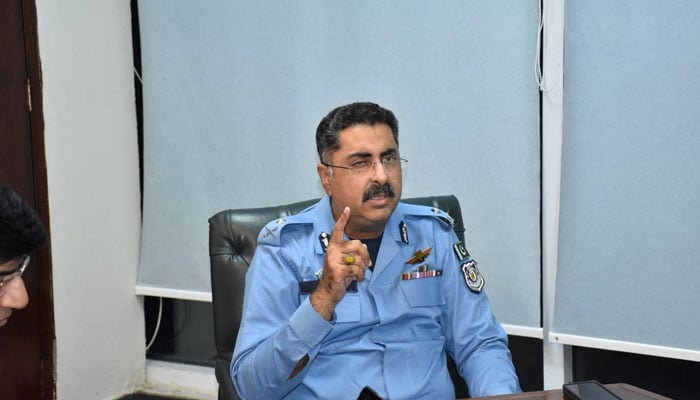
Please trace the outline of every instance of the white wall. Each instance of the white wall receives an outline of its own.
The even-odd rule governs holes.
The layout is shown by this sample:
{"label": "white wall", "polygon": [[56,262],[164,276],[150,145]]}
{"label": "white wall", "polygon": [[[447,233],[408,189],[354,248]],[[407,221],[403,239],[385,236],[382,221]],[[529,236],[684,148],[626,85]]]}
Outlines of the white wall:
{"label": "white wall", "polygon": [[129,1],[97,2],[86,0],[48,1],[37,0],[39,48],[42,65],[46,150],[51,228],[56,340],[57,395],[59,400],[103,399],[116,398],[142,384],[145,366],[143,306],[134,289],[139,255],[140,227],[138,156],[132,64],[131,20]]}

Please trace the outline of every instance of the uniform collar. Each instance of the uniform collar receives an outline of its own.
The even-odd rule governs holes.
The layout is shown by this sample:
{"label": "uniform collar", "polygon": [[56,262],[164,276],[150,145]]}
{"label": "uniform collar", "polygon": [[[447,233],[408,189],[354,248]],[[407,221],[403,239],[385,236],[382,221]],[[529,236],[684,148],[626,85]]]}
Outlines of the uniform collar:
{"label": "uniform collar", "polygon": [[313,222],[314,228],[314,236],[316,237],[315,246],[315,250],[317,254],[323,254],[325,251],[320,239],[322,234],[326,234],[329,238],[335,225],[335,221],[332,214],[330,199],[329,195],[324,195],[318,203],[314,210]]}
{"label": "uniform collar", "polygon": [[[387,222],[379,251],[375,268],[373,274],[375,276],[396,257],[402,247],[408,245],[401,232],[401,226],[404,221],[404,207],[402,203],[399,203]],[[332,215],[330,200],[329,196],[325,195],[313,210],[313,220],[315,240],[315,250],[317,254],[322,254],[325,252],[322,243],[321,236],[326,233],[329,238],[335,225],[335,221]],[[407,231],[407,238],[410,242],[411,231]],[[347,235],[344,235],[344,240],[347,240]]]}
{"label": "uniform collar", "polygon": [[402,247],[406,245],[402,238],[400,226],[404,219],[403,208],[401,203],[399,203],[394,211],[391,215],[386,225],[382,242],[379,251],[376,264],[374,268],[373,275],[378,276],[386,266],[388,266],[399,253]]}
{"label": "uniform collar", "polygon": [[[324,195],[314,209],[315,214],[313,218],[314,232],[317,239],[323,233],[331,234],[335,225],[335,219],[333,218],[329,195]],[[402,203],[399,203],[392,213],[386,226],[383,234],[384,238],[388,235],[394,242],[402,242],[403,240],[400,225],[404,220]],[[316,252],[323,253],[323,249],[319,241],[317,241]],[[347,240],[347,235],[344,235],[344,239]]]}

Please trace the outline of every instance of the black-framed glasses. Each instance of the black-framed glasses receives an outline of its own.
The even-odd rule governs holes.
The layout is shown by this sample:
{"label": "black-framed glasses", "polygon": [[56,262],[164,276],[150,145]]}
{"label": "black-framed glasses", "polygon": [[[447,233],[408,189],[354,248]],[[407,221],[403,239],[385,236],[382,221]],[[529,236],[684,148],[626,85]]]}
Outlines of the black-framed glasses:
{"label": "black-framed glasses", "polygon": [[373,161],[366,159],[359,159],[353,162],[348,166],[333,165],[322,161],[322,164],[328,167],[338,168],[348,170],[356,174],[361,175],[365,174],[374,169],[376,164],[381,164],[387,173],[399,171],[404,164],[409,161],[394,154],[388,154],[380,157],[380,161]]}
{"label": "black-framed glasses", "polygon": [[28,255],[24,255],[17,268],[13,270],[9,271],[0,272],[0,288],[11,281],[13,279],[17,277],[21,277],[29,264],[31,257]]}

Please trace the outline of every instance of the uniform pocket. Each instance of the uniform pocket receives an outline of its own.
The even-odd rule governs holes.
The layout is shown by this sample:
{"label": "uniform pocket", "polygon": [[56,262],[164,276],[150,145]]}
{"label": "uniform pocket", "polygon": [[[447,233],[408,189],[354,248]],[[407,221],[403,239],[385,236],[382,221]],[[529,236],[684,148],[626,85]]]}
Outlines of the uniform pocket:
{"label": "uniform pocket", "polygon": [[411,307],[418,307],[437,306],[445,304],[445,299],[442,291],[440,276],[427,278],[404,280],[400,281],[400,286],[408,302]]}
{"label": "uniform pocket", "polygon": [[335,308],[336,322],[340,323],[345,322],[356,322],[361,320],[361,311],[359,293],[346,292],[341,301],[337,304]]}

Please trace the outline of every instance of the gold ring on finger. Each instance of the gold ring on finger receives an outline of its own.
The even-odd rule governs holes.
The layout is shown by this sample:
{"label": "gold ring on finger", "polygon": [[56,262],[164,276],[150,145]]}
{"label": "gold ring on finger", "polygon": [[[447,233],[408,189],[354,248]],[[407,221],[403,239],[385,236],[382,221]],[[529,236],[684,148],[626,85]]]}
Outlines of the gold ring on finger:
{"label": "gold ring on finger", "polygon": [[350,254],[345,254],[343,257],[343,261],[346,265],[350,265],[354,264],[356,260],[354,255]]}

